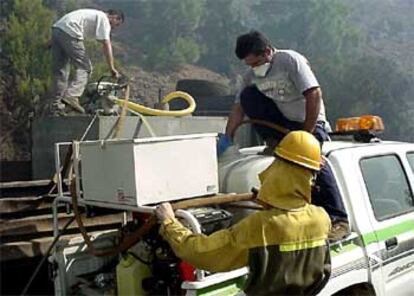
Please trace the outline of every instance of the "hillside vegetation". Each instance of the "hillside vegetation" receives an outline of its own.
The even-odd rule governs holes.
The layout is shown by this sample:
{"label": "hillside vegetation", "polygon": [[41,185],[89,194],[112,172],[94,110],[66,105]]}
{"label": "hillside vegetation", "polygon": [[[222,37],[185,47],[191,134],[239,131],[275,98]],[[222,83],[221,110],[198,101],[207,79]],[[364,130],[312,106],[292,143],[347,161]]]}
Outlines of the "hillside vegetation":
{"label": "hillside vegetation", "polygon": [[[177,80],[184,78],[199,78],[225,82],[234,81],[244,66],[234,55],[234,44],[237,36],[253,28],[263,31],[278,48],[289,48],[299,51],[308,58],[322,86],[331,124],[339,117],[373,114],[381,116],[385,122],[386,130],[384,136],[389,139],[414,141],[414,106],[412,98],[414,91],[414,57],[411,52],[414,47],[414,1],[406,0],[315,0],[303,1],[265,0],[155,0],[147,1],[73,0],[69,1],[51,0],[10,0],[1,3],[0,91],[1,125],[0,146],[2,159],[30,158],[30,143],[29,130],[31,117],[39,115],[50,86],[50,55],[44,46],[50,36],[50,25],[60,16],[73,9],[83,7],[123,9],[126,14],[126,23],[113,33],[114,51],[118,67],[131,77],[132,97],[151,105],[157,100],[159,88],[164,94],[173,89]],[[87,42],[95,68],[92,81],[107,71],[99,46],[94,42]]]}

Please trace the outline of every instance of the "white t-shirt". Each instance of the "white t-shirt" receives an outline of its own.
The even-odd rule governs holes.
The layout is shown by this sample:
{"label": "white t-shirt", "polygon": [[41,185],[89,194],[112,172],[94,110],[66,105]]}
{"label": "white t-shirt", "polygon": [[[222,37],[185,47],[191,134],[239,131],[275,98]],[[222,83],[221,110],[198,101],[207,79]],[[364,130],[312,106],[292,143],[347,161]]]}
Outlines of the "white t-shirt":
{"label": "white t-shirt", "polygon": [[77,39],[82,40],[86,37],[87,38],[94,38],[98,40],[110,40],[110,36],[111,26],[108,18],[105,12],[99,10],[91,9],[80,9],[71,12],[65,15],[56,22],[52,27],[58,28],[62,30],[71,36]]}

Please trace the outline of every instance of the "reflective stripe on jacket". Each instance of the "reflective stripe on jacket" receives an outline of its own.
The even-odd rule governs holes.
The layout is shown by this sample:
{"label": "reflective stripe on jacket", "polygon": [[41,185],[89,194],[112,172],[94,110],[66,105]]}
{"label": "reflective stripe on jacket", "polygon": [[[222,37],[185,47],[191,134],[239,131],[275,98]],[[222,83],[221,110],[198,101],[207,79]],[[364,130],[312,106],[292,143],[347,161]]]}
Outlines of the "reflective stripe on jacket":
{"label": "reflective stripe on jacket", "polygon": [[249,216],[230,228],[216,232],[208,236],[201,234],[195,235],[176,220],[168,220],[162,225],[160,233],[170,244],[177,256],[199,268],[215,272],[227,271],[249,265],[250,269],[249,277],[245,290],[247,294],[258,295],[311,295],[322,285],[329,273],[330,267],[328,249],[325,243],[330,227],[330,221],[328,216],[322,208],[307,204],[302,210],[293,212],[284,210],[276,209],[258,212]]}
{"label": "reflective stripe on jacket", "polygon": [[177,256],[198,268],[215,272],[228,271],[249,265],[250,271],[245,290],[247,294],[256,295],[314,295],[322,288],[328,279],[330,268],[329,248],[326,242],[331,225],[329,217],[324,209],[310,204],[312,175],[311,171],[284,161],[275,160],[260,176],[261,186],[258,199],[271,207],[250,215],[228,229],[224,229],[207,236],[203,234],[194,234],[175,219],[165,220],[161,226],[160,233],[169,243]]}

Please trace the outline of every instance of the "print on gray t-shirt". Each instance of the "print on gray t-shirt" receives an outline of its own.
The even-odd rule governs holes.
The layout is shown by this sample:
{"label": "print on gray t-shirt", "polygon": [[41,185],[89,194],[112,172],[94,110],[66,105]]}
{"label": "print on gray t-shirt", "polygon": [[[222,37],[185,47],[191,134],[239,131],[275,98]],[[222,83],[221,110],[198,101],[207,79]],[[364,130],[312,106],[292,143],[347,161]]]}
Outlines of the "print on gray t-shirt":
{"label": "print on gray t-shirt", "polygon": [[[256,85],[260,91],[275,102],[282,113],[290,120],[300,122],[304,122],[305,118],[305,98],[302,92],[314,87],[319,87],[319,83],[311,69],[307,59],[300,54],[292,50],[276,50],[272,58],[271,67],[265,77],[256,77],[250,68],[244,76],[241,87],[236,97],[236,103],[240,102],[240,92],[247,86]],[[325,110],[323,101],[322,99],[318,121],[322,121],[326,122]]]}

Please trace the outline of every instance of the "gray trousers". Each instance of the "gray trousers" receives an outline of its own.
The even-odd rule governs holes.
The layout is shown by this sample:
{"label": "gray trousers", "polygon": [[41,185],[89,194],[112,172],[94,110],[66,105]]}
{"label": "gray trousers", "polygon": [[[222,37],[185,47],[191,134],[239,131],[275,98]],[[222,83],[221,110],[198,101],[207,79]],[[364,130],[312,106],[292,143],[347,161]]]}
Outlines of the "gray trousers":
{"label": "gray trousers", "polygon": [[[89,58],[86,53],[83,41],[72,37],[60,29],[54,28],[52,30],[52,47],[53,69],[53,90],[54,100],[56,100],[67,97],[77,97],[81,96],[85,88],[92,70],[92,66]],[[75,70],[69,82],[71,64]]]}

